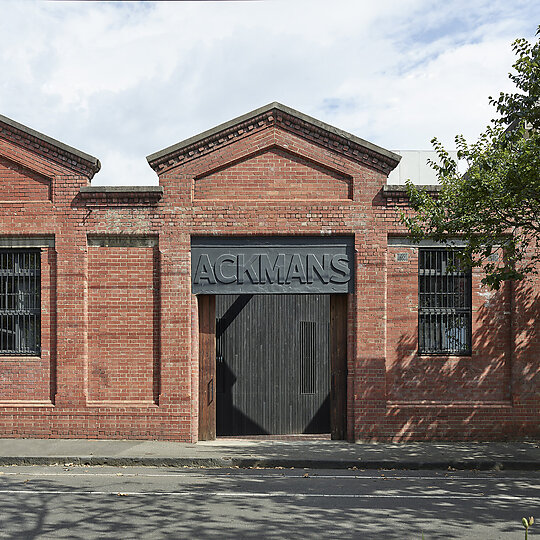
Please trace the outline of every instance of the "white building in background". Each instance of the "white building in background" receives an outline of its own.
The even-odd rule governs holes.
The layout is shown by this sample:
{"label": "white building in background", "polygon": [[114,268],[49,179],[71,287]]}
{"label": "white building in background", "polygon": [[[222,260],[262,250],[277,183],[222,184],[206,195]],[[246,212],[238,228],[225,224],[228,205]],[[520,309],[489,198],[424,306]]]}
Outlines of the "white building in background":
{"label": "white building in background", "polygon": [[[438,154],[433,150],[424,151],[418,150],[393,150],[394,153],[402,156],[399,164],[389,175],[387,185],[404,185],[407,179],[411,179],[414,184],[425,185],[435,185],[439,183],[435,172],[428,164],[428,159],[436,160]],[[450,151],[449,153],[452,158],[457,160],[457,151]]]}

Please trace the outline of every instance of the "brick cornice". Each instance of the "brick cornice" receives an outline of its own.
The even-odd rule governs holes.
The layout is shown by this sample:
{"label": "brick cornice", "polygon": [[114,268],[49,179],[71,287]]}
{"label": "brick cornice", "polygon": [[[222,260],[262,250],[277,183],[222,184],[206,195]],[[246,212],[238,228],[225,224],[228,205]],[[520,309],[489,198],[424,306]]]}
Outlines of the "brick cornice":
{"label": "brick cornice", "polygon": [[113,206],[151,206],[156,205],[163,196],[163,188],[160,186],[84,186],[80,188],[79,196],[84,202],[86,206],[102,206],[106,207]]}
{"label": "brick cornice", "polygon": [[[387,185],[383,186],[383,197],[389,197],[402,196],[408,198],[408,190],[406,185]],[[418,184],[414,186],[420,190],[435,194],[439,193],[441,189],[441,185],[422,185]]]}
{"label": "brick cornice", "polygon": [[156,173],[162,174],[182,164],[229,145],[240,139],[266,128],[274,126],[292,133],[313,143],[344,155],[348,158],[387,174],[399,164],[400,156],[362,139],[278,103],[273,103],[264,107],[160,151],[146,157],[149,163]]}
{"label": "brick cornice", "polygon": [[99,171],[101,166],[98,159],[45,135],[23,125],[0,114],[0,137],[26,150],[38,155],[43,159],[69,170],[78,175],[84,176],[90,179]]}

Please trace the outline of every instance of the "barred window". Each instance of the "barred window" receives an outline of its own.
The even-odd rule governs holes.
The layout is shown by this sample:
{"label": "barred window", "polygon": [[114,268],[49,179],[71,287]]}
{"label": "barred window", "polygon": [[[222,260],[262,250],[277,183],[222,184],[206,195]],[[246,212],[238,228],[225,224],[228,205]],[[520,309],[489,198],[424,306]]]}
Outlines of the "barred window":
{"label": "barred window", "polygon": [[40,355],[40,350],[40,250],[0,250],[0,355]]}
{"label": "barred window", "polygon": [[471,354],[471,270],[462,268],[456,250],[440,249],[419,249],[419,354],[440,354],[467,355]]}

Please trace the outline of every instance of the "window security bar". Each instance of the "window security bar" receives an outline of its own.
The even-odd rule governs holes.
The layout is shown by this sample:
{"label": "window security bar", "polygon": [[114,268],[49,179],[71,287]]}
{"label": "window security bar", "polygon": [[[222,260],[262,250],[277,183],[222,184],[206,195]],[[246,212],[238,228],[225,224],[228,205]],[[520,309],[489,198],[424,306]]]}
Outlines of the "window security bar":
{"label": "window security bar", "polygon": [[419,249],[419,354],[437,354],[466,355],[471,354],[471,324],[472,316],[471,303],[472,289],[470,269],[463,269],[460,264],[457,250],[439,249]]}
{"label": "window security bar", "polygon": [[40,322],[41,304],[40,293],[41,285],[40,250],[0,250],[0,355],[40,355]]}

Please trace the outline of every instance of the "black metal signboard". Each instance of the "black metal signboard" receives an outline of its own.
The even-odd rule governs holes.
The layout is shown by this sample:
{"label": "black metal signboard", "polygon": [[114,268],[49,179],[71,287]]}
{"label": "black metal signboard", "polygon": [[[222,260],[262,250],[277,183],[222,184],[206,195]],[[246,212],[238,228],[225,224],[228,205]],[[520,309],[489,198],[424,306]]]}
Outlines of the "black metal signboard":
{"label": "black metal signboard", "polygon": [[352,237],[193,237],[191,244],[191,260],[192,292],[198,294],[311,294],[352,293],[354,285],[354,245]]}

